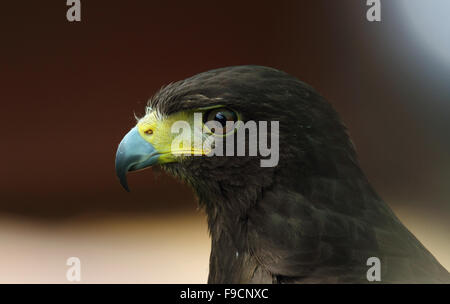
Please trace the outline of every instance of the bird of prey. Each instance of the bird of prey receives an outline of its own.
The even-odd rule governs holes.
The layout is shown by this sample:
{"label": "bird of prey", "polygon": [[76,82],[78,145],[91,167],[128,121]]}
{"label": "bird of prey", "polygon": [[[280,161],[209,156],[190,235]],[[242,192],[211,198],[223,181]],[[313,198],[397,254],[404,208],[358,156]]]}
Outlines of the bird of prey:
{"label": "bird of prey", "polygon": [[[272,68],[259,66],[235,66],[208,71],[164,87],[149,100],[146,114],[119,144],[116,156],[116,172],[123,186],[128,189],[126,178],[128,172],[158,165],[189,184],[197,196],[200,205],[205,211],[212,242],[208,283],[368,283],[368,258],[379,258],[381,283],[450,283],[450,274],[397,218],[385,202],[377,195],[359,166],[354,147],[343,124],[332,106],[311,87],[286,73]],[[261,156],[230,156],[188,155],[197,148],[171,145],[176,135],[170,131],[176,121],[184,121],[193,129],[193,113],[201,113],[205,120],[218,122],[225,129],[214,133],[218,136],[236,136],[236,132],[225,131],[226,121],[279,121],[279,163],[269,168],[260,165]]]}

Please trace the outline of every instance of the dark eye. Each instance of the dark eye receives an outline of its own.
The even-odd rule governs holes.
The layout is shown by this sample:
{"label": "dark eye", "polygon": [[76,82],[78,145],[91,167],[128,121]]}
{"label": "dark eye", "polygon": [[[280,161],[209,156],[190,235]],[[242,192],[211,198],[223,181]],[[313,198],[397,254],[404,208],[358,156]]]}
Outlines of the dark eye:
{"label": "dark eye", "polygon": [[[212,109],[212,110],[206,112],[204,116],[204,123],[206,124],[209,122],[214,122],[212,121],[218,122],[221,127],[221,129],[214,128],[214,133],[219,134],[225,134],[229,132],[234,128],[234,124],[237,120],[238,119],[237,114],[233,111],[229,109],[225,108],[220,108],[216,109]],[[227,122],[233,122],[233,124],[228,123],[229,131],[227,128]]]}

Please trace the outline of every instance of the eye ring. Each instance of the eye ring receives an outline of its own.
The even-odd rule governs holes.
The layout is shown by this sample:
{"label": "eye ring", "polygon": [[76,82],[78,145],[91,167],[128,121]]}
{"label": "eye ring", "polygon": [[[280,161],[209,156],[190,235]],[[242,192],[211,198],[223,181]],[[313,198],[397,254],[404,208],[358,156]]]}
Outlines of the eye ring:
{"label": "eye ring", "polygon": [[[235,125],[239,118],[236,112],[228,108],[223,107],[219,108],[211,109],[205,112],[203,118],[203,122],[207,127],[208,124],[213,125],[213,128],[209,128],[211,131],[211,133],[218,135],[225,135],[229,133],[235,129]],[[230,125],[229,121],[233,123],[232,128],[226,128]],[[221,128],[215,127],[219,124]],[[214,129],[214,132],[211,130]],[[209,122],[214,122],[212,123]]]}

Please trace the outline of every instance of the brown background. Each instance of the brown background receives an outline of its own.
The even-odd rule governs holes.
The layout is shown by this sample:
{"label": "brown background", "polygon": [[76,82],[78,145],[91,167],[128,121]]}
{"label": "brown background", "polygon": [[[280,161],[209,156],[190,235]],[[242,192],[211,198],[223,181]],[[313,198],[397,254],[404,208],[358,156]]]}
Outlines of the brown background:
{"label": "brown background", "polygon": [[[450,229],[450,151],[449,130],[450,69],[431,54],[419,43],[398,8],[383,1],[382,23],[367,23],[365,1],[82,1],[82,23],[69,23],[66,19],[66,1],[56,1],[2,4],[0,23],[1,32],[0,65],[1,134],[0,215],[0,253],[5,261],[0,264],[0,280],[26,282],[64,280],[65,258],[78,254],[94,269],[100,269],[87,281],[203,282],[207,273],[208,241],[203,215],[195,213],[196,203],[189,189],[166,175],[154,177],[151,170],[130,176],[131,195],[121,189],[114,172],[115,150],[122,137],[135,122],[133,113],[142,114],[147,99],[163,85],[209,69],[231,65],[250,64],[266,65],[281,69],[312,85],[334,105],[344,120],[356,145],[362,166],[374,186],[407,225],[446,266],[450,269],[450,246],[447,234]],[[42,273],[31,274],[24,265],[32,265],[41,260]],[[119,262],[121,271],[104,272]],[[162,246],[156,254],[152,245],[156,242]],[[176,255],[180,248],[186,251],[182,257]],[[188,263],[192,269],[179,270]],[[106,255],[111,262],[101,262]]]}

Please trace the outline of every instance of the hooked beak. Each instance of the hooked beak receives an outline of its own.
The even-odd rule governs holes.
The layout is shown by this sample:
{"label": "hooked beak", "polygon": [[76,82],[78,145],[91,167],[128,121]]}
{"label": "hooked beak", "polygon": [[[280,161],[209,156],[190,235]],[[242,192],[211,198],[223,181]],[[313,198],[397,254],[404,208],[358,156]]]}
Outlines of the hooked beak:
{"label": "hooked beak", "polygon": [[128,172],[143,169],[149,167],[158,162],[160,155],[150,143],[143,139],[136,127],[135,127],[129,131],[122,140],[117,149],[115,164],[116,172],[122,186],[129,192],[129,189],[126,176]]}

